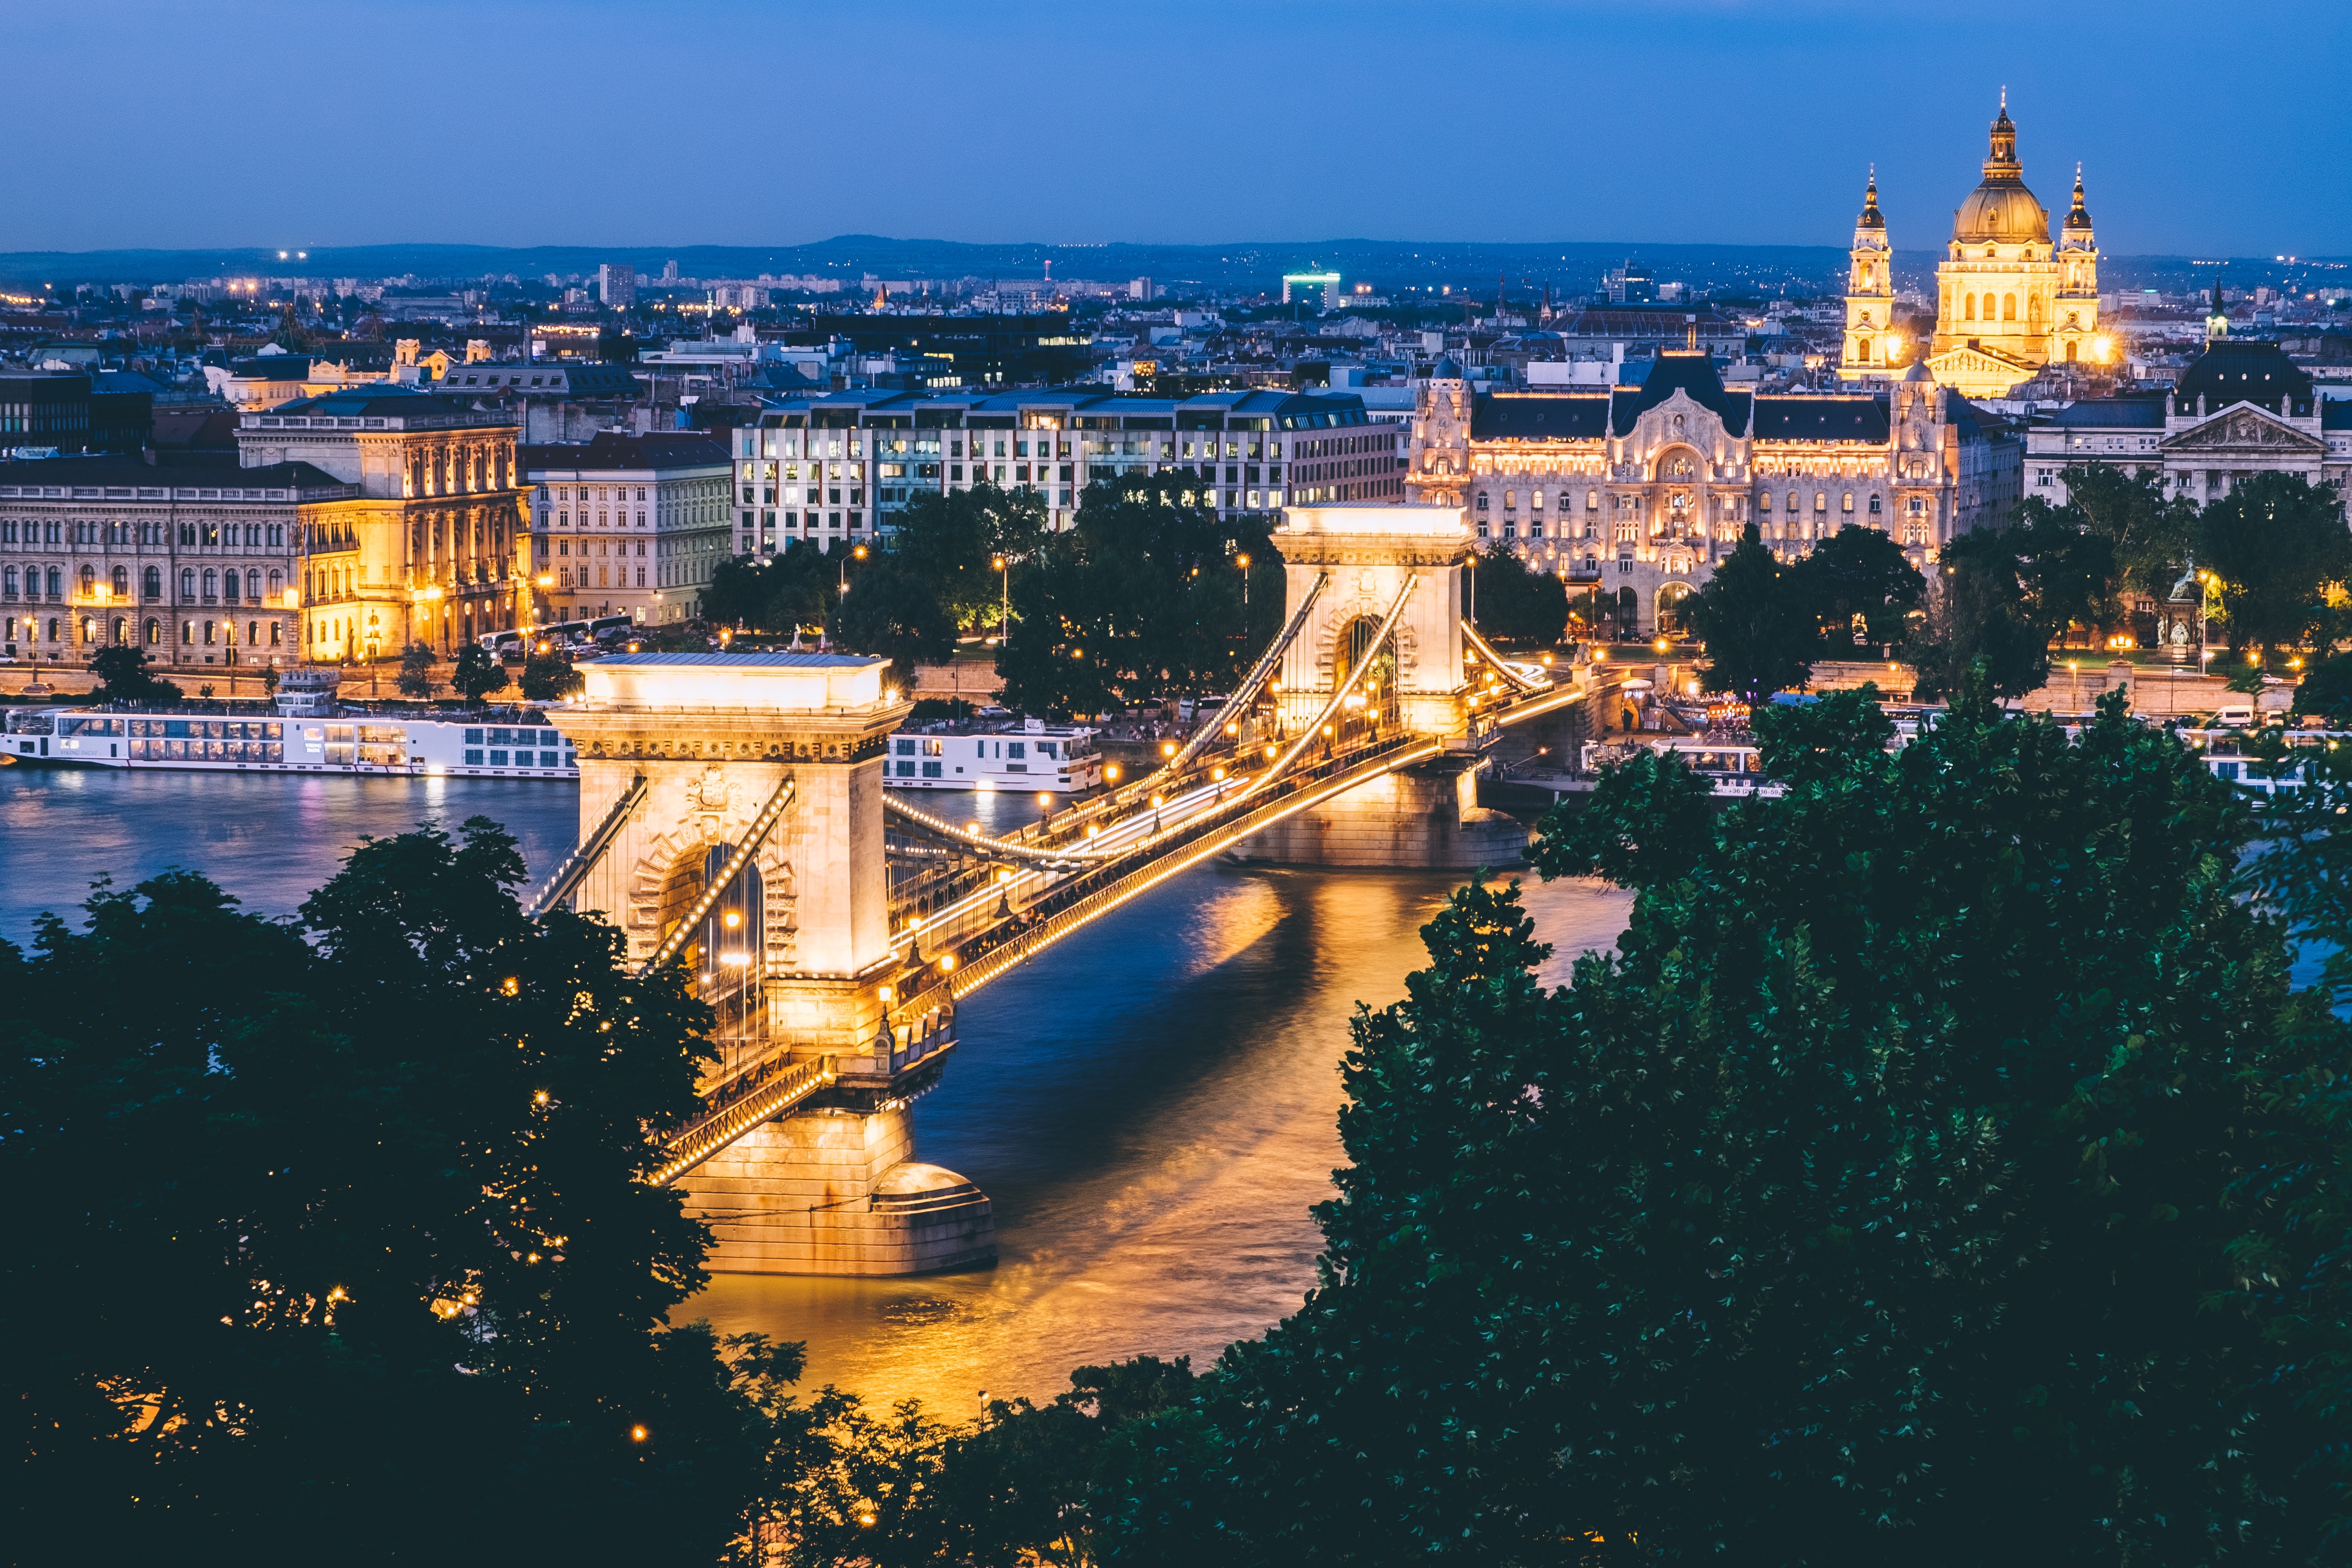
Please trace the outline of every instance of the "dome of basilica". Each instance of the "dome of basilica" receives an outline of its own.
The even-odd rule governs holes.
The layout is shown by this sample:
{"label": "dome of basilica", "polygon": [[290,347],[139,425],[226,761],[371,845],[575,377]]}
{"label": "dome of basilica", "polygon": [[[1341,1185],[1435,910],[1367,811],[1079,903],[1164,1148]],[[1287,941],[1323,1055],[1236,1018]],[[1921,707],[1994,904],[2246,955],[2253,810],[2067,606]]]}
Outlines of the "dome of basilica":
{"label": "dome of basilica", "polygon": [[2016,131],[2004,105],[1991,128],[1990,154],[1983,166],[1982,181],[1957,210],[1951,240],[1962,244],[2016,244],[2028,242],[2049,243],[2049,214],[2021,181],[2021,166],[2015,154]]}

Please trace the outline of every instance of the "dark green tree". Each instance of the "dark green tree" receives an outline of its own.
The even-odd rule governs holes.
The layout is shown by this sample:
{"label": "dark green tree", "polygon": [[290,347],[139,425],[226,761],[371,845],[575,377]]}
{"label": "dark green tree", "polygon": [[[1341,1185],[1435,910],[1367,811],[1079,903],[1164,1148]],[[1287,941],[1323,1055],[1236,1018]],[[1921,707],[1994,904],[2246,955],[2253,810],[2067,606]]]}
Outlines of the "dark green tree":
{"label": "dark green tree", "polygon": [[1046,537],[1046,517],[1042,496],[1034,489],[1005,490],[984,482],[967,489],[920,493],[899,513],[888,551],[899,568],[930,589],[959,631],[995,626],[1004,595],[995,561],[1003,559],[1016,574]]}
{"label": "dark green tree", "polygon": [[2352,727],[2352,655],[2339,654],[2313,664],[2305,672],[2296,690],[2294,708],[2299,713],[2319,718],[2334,728]]}
{"label": "dark green tree", "polygon": [[152,661],[142,648],[118,644],[104,647],[91,656],[89,665],[100,683],[91,693],[93,702],[169,706],[183,700],[181,687],[152,674]]}
{"label": "dark green tree", "polygon": [[[2109,541],[2116,575],[2105,596],[2110,601],[2122,591],[2162,599],[2183,570],[2196,538],[2197,506],[2184,494],[2167,495],[2160,475],[2134,473],[2104,463],[2073,465],[2061,472],[2070,497],[2065,507],[2051,508],[2038,497],[2028,497],[2019,507],[2019,517],[2032,521],[2046,514]],[[2111,603],[2104,607],[2105,619],[2118,618],[2121,607]]]}
{"label": "dark green tree", "polygon": [[2019,696],[2041,687],[2048,679],[2051,641],[2073,623],[2095,623],[2114,573],[2113,548],[2104,536],[2085,532],[2063,517],[2036,516],[2005,528],[1965,533],[1943,547],[1937,586],[1928,597],[1927,612],[1905,652],[1917,671],[1919,695],[1929,700],[1958,690],[1969,671],[1981,661],[1996,695]]}
{"label": "dark green tree", "polygon": [[[1865,695],[1758,714],[1766,762],[1790,794],[1696,820],[1659,770],[1608,774],[1586,810],[1546,821],[1546,869],[1622,875],[1637,898],[1614,955],[1581,957],[1566,989],[1548,994],[1533,977],[1544,952],[1511,889],[1460,891],[1424,931],[1432,959],[1399,1006],[1360,1016],[1347,1064],[1340,1197],[1318,1212],[1327,1238],[1320,1288],[1276,1332],[1229,1351],[1188,1412],[1148,1424],[1129,1472],[1098,1503],[1110,1562],[1568,1563],[1612,1545],[1638,1561],[1979,1563],[2009,1558],[2163,1564],[2318,1557],[2335,1508],[2335,1408],[2304,1399],[2303,1358],[2341,1345],[2340,1312],[2298,1350],[2246,1298],[2243,1262],[2286,1223],[2253,1194],[2269,1174],[2302,1170],[2332,1192],[2332,1155],[2287,1092],[2313,1052],[2283,1043],[2294,1019],[2284,930],[2236,897],[2231,866],[2252,827],[2239,800],[2168,734],[2134,723],[2115,698],[2077,742],[2053,723],[2003,716],[1979,680],[1939,724],[1897,752]],[[2331,1043],[2314,1065],[2336,1075],[2348,1064]]]}
{"label": "dark green tree", "polygon": [[2313,486],[2297,475],[2260,474],[2234,486],[2228,495],[2207,505],[2200,516],[2197,535],[2197,564],[2217,576],[2222,619],[2231,654],[2299,645],[2333,624],[2324,591],[2352,572],[2352,534],[2347,530],[2340,497],[2332,483]]}
{"label": "dark green tree", "polygon": [[523,699],[528,702],[541,703],[559,701],[581,688],[584,682],[563,650],[551,646],[543,652],[534,651],[528,655],[521,675],[520,689]]}
{"label": "dark green tree", "polygon": [[664,1316],[701,1283],[706,1235],[672,1190],[646,1184],[665,1127],[693,1107],[706,1014],[678,973],[635,974],[618,933],[593,916],[524,917],[511,896],[524,872],[511,838],[478,818],[456,841],[433,829],[364,844],[289,925],[248,916],[203,878],[170,872],[124,894],[100,889],[80,930],[45,917],[31,957],[0,946],[0,980],[13,1002],[0,1033],[0,1169],[12,1191],[0,1325],[9,1335],[16,1483],[5,1502],[10,1544],[29,1562],[85,1557],[94,1519],[117,1548],[187,1561],[286,1558],[340,1531],[345,1557],[404,1563],[463,1541],[494,1555],[713,1560],[755,1512],[775,1479],[778,1382],[797,1375],[797,1348],[716,1340],[705,1327],[664,1328]]}
{"label": "dark green tree", "polygon": [[1821,542],[1788,574],[1818,629],[1822,652],[1832,656],[1851,656],[1858,644],[1885,646],[1901,643],[1909,632],[1912,616],[1922,610],[1927,583],[1892,538],[1879,529],[1850,526]]}
{"label": "dark green tree", "polygon": [[1554,574],[1532,570],[1513,549],[1497,540],[1481,551],[1475,564],[1475,619],[1481,631],[1490,638],[1508,642],[1550,645],[1562,637],[1568,614],[1566,583]]}
{"label": "dark green tree", "polygon": [[1706,585],[1685,601],[1681,613],[1686,629],[1704,643],[1709,664],[1701,678],[1705,690],[1734,694],[1759,705],[1775,692],[1801,685],[1811,675],[1810,653],[1817,638],[1807,605],[1791,575],[1762,543],[1759,528],[1750,522],[1731,555],[1717,569]]}
{"label": "dark green tree", "polygon": [[[1034,551],[1013,583],[1014,621],[997,659],[1008,704],[1033,713],[1066,716],[1227,689],[1282,622],[1283,603],[1278,587],[1280,562],[1261,519],[1221,517],[1196,500],[1181,476],[1161,475],[1088,486],[1074,528],[1050,536]],[[1250,557],[1246,596],[1239,556]]]}
{"label": "dark green tree", "polygon": [[509,676],[501,665],[476,643],[468,642],[457,650],[452,681],[455,690],[468,704],[477,705],[489,693],[505,687],[509,683]]}
{"label": "dark green tree", "polygon": [[411,643],[403,652],[395,685],[398,691],[404,695],[421,700],[430,698],[435,689],[431,673],[436,658],[429,645],[420,643]]}
{"label": "dark green tree", "polygon": [[941,663],[954,656],[955,625],[950,611],[942,606],[931,584],[913,570],[901,566],[895,557],[887,557],[860,572],[832,619],[831,639],[845,650],[888,656],[893,663],[893,678],[901,691],[912,693],[920,664]]}

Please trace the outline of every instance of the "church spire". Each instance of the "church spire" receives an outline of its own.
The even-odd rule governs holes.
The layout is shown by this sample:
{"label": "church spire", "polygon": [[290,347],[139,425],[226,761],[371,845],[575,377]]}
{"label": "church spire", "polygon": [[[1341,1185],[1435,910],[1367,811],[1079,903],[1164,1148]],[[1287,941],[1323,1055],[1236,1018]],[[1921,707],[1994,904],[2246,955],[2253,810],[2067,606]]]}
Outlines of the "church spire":
{"label": "church spire", "polygon": [[2089,229],[2092,225],[2092,220],[2086,210],[2084,188],[2081,164],[2078,161],[2072,206],[2066,217],[2064,226],[2069,229]]}
{"label": "church spire", "polygon": [[1864,207],[1857,222],[1857,228],[1883,230],[1885,223],[1878,206],[1878,196],[1873,162],[1866,186]]}
{"label": "church spire", "polygon": [[2022,171],[2016,155],[2016,128],[2007,110],[2005,85],[2001,90],[1999,115],[1990,127],[1989,157],[1983,171],[1987,178],[2004,174],[2014,176]]}

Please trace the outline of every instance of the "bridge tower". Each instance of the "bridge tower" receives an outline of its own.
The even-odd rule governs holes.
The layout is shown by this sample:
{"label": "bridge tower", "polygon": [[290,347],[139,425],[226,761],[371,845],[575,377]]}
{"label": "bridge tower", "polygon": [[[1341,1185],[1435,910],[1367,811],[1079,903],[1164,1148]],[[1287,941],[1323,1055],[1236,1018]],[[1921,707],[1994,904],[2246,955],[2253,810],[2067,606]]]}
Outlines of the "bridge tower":
{"label": "bridge tower", "polygon": [[[1373,658],[1375,666],[1333,722],[1335,743],[1350,727],[1446,738],[1449,750],[1437,759],[1390,774],[1276,825],[1249,841],[1235,858],[1286,863],[1460,869],[1517,865],[1528,836],[1516,818],[1476,806],[1475,776],[1486,687],[1465,651],[1465,623],[1475,541],[1464,509],[1450,505],[1355,503],[1289,508],[1275,539],[1286,560],[1286,615],[1307,609],[1308,620],[1284,656],[1276,709],[1286,731],[1312,723],[1359,662]],[[1379,631],[1393,616],[1393,630],[1384,643]]]}
{"label": "bridge tower", "polygon": [[992,1261],[996,1247],[989,1199],[959,1175],[916,1162],[910,1101],[937,1081],[948,1045],[929,1049],[915,1061],[884,1032],[886,989],[905,987],[908,966],[890,945],[882,798],[885,747],[911,707],[886,685],[887,660],[830,654],[642,654],[611,657],[583,666],[584,692],[550,715],[579,751],[581,850],[542,897],[602,914],[625,935],[633,965],[687,963],[719,1019],[714,1033],[724,1053],[704,1087],[750,1089],[780,1073],[830,1059],[831,1084],[677,1177],[718,1240],[707,1266],[728,1272],[874,1275],[929,1271]]}

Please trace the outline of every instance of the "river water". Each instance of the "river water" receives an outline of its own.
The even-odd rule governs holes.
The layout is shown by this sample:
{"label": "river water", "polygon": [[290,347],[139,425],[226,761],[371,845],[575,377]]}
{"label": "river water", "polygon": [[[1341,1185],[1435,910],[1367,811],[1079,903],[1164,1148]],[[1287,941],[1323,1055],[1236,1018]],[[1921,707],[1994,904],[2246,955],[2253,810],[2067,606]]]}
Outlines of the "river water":
{"label": "river water", "polygon": [[[1308,1207],[1330,1195],[1341,1059],[1354,1007],[1394,1002],[1423,954],[1417,932],[1461,878],[1448,873],[1332,872],[1206,865],[1174,879],[992,985],[960,1009],[961,1048],[940,1085],[916,1106],[918,1156],[977,1180],[995,1202],[1002,1260],[986,1271],[887,1281],[723,1276],[675,1315],[808,1343],[810,1385],[832,1383],[877,1402],[915,1396],[950,1418],[975,1414],[979,1396],[1050,1397],[1074,1366],[1144,1354],[1192,1356],[1196,1366],[1291,1312],[1313,1280],[1318,1238]],[[545,781],[326,779],[166,773],[54,772],[0,768],[0,936],[25,943],[38,911],[71,913],[100,873],[122,888],[173,864],[205,873],[261,915],[286,915],[334,871],[359,838],[485,814],[517,834],[537,881],[570,849],[576,831],[576,789]],[[1526,899],[1559,979],[1576,953],[1613,942],[1629,900],[1592,883],[1528,883]],[[974,796],[964,814],[1000,828],[1030,814],[1026,798]]]}

